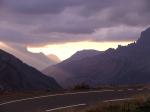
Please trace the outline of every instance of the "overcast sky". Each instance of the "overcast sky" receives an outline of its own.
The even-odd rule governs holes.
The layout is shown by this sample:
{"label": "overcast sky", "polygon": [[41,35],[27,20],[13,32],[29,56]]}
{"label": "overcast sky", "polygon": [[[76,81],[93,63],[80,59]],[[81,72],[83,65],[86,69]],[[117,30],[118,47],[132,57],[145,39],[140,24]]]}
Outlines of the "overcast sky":
{"label": "overcast sky", "polygon": [[61,44],[71,42],[91,41],[92,42],[114,42],[118,41],[121,42],[130,41],[134,41],[138,39],[141,31],[149,26],[150,18],[150,0],[0,0],[0,42],[4,42],[10,47],[15,49],[20,52],[27,53],[25,49],[29,46],[41,46],[46,45]]}
{"label": "overcast sky", "polygon": [[15,43],[19,43],[31,45],[33,44],[38,45],[57,43],[80,41],[88,40],[95,41],[125,41],[136,40],[138,37],[140,32],[149,25],[150,19],[150,0],[0,0],[0,41],[7,42]]}

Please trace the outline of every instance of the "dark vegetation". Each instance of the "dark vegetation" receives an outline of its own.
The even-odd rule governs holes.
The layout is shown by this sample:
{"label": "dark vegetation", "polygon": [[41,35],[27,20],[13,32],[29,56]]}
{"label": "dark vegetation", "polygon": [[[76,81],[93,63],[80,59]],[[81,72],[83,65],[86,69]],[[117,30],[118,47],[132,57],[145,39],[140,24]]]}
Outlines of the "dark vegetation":
{"label": "dark vegetation", "polygon": [[87,109],[86,109],[82,112],[150,112],[150,99],[149,95],[148,97],[143,96],[139,96],[134,99],[129,101],[123,101],[111,102],[103,103],[103,102],[96,105],[97,106],[92,106]]}
{"label": "dark vegetation", "polygon": [[93,88],[89,88],[91,87],[87,84],[83,83],[76,85],[73,87],[73,90],[88,90]]}

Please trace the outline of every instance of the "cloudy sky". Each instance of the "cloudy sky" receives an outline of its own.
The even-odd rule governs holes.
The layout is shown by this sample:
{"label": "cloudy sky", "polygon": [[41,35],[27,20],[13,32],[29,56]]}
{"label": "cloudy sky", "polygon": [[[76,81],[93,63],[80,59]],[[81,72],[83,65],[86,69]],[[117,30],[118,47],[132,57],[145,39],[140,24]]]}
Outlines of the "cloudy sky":
{"label": "cloudy sky", "polygon": [[63,60],[69,56],[77,50],[88,49],[106,50],[109,47],[116,47],[117,44],[126,44],[134,41],[138,39],[141,31],[149,26],[150,18],[150,0],[0,0],[0,42],[16,49],[21,52],[23,48],[33,52],[42,52],[46,54],[52,53],[56,55]]}

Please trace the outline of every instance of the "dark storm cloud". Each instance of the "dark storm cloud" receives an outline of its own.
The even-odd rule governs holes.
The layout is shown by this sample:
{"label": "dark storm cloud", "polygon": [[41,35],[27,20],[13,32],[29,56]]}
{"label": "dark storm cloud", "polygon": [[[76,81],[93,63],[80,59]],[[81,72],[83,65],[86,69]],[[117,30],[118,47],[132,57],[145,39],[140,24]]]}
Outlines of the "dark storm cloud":
{"label": "dark storm cloud", "polygon": [[25,14],[40,14],[53,13],[51,14],[59,13],[65,9],[65,8],[69,6],[69,7],[74,6],[80,4],[80,1],[79,0],[75,1],[77,0],[4,0],[4,3],[6,7],[12,11]]}
{"label": "dark storm cloud", "polygon": [[[142,30],[149,25],[150,11],[150,0],[0,0],[0,41],[21,43],[26,44],[46,44],[51,43],[73,41],[92,40],[105,41],[103,40],[110,41],[115,41],[135,40],[141,29]],[[126,34],[128,30],[130,34]],[[122,30],[119,30],[121,26]]]}

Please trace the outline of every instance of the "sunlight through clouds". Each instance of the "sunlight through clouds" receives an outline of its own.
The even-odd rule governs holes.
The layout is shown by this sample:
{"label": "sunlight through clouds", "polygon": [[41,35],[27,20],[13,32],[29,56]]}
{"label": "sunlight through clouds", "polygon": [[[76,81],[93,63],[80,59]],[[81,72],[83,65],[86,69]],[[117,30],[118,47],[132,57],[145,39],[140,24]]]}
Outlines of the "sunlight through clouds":
{"label": "sunlight through clouds", "polygon": [[73,42],[62,44],[55,44],[44,46],[38,47],[34,47],[30,46],[28,47],[28,51],[35,53],[37,53],[41,52],[47,55],[52,54],[57,55],[61,60],[65,60],[66,59],[72,55],[76,52],[80,50],[88,49],[92,49],[96,50],[103,51],[109,48],[117,48],[119,44],[120,45],[127,45],[132,42],[93,42],[85,41],[83,42]]}

